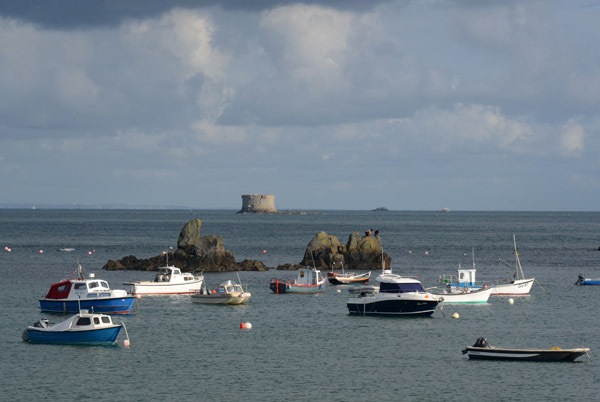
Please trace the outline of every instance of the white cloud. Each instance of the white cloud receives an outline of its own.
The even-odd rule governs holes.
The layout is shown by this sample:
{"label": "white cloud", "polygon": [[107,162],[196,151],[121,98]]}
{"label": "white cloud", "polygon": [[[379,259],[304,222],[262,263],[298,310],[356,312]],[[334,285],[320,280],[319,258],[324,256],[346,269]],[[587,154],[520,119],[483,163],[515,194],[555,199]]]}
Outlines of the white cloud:
{"label": "white cloud", "polygon": [[575,119],[571,119],[563,126],[560,140],[559,149],[564,155],[571,156],[578,156],[584,149],[584,145],[585,131],[584,127],[576,123]]}
{"label": "white cloud", "polygon": [[[280,49],[282,57],[280,67],[286,70],[295,85],[308,85],[314,89],[344,86],[344,66],[346,62],[346,53],[349,49],[348,38],[352,30],[354,19],[353,14],[315,6],[298,4],[276,8],[264,13],[261,25],[268,39],[275,47]],[[279,59],[273,61],[279,64]]]}
{"label": "white cloud", "polygon": [[462,147],[462,143],[483,144],[513,151],[523,151],[525,145],[533,140],[533,130],[529,124],[510,119],[503,115],[498,107],[486,105],[472,105],[456,104],[453,108],[445,110],[434,107],[418,111],[413,122],[415,132],[424,133],[432,138],[437,138],[444,144],[444,148],[449,146],[453,149],[452,143],[459,142]]}
{"label": "white cloud", "polygon": [[245,143],[248,139],[247,131],[245,127],[235,126],[219,126],[208,120],[202,120],[204,121],[199,121],[192,124],[192,128],[195,132],[194,137],[195,140],[202,144],[217,144],[221,145],[228,144],[240,144]]}

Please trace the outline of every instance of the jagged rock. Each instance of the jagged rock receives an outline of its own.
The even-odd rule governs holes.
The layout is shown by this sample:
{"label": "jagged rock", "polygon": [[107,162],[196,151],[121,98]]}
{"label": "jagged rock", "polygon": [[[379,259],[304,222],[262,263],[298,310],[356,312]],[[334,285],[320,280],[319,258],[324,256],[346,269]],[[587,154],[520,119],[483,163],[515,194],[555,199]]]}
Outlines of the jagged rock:
{"label": "jagged rock", "polygon": [[351,233],[346,244],[341,244],[335,236],[331,236],[324,232],[319,232],[315,236],[309,243],[305,252],[304,257],[300,264],[302,266],[308,265],[317,267],[323,269],[341,269],[343,262],[344,268],[351,269],[382,269],[382,257],[386,267],[391,267],[391,257],[385,253],[382,254],[382,247],[378,237],[369,236],[365,236],[361,238],[358,232]]}
{"label": "jagged rock", "polygon": [[305,267],[303,265],[286,263],[278,266],[277,266],[276,270],[297,270]]}
{"label": "jagged rock", "polygon": [[200,236],[201,221],[197,219],[186,222],[178,238],[178,249],[165,255],[160,255],[145,259],[139,259],[133,255],[127,256],[118,261],[109,260],[102,269],[111,270],[134,270],[153,271],[166,264],[168,259],[169,265],[173,265],[184,271],[194,271],[203,270],[207,272],[220,272],[244,270],[260,271],[270,269],[261,262],[253,260],[245,260],[241,263],[236,262],[232,252],[225,249],[221,236],[216,235]]}
{"label": "jagged rock", "polygon": [[248,260],[246,259],[239,263],[239,264],[242,269],[240,270],[249,271],[265,271],[270,269],[270,268],[264,265],[261,261],[255,260]]}

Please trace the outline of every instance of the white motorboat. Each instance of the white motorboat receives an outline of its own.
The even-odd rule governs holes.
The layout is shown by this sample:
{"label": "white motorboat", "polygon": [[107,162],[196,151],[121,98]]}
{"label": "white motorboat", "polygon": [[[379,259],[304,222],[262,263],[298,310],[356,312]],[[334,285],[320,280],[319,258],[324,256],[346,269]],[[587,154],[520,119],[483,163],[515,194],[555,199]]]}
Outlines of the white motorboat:
{"label": "white motorboat", "polygon": [[205,285],[202,290],[191,295],[192,302],[206,304],[222,304],[237,305],[246,303],[251,298],[251,293],[244,289],[244,286],[231,280],[227,280],[219,284],[218,288],[208,291]]}
{"label": "white motorboat", "polygon": [[200,291],[204,282],[204,277],[202,272],[194,273],[182,272],[178,267],[166,265],[168,266],[160,267],[153,281],[124,282],[124,285],[129,285],[129,293],[135,295],[157,295],[180,294],[192,294]]}
{"label": "white motorboat", "polygon": [[384,270],[376,279],[379,284],[379,288],[361,286],[352,291],[353,296],[348,299],[347,304],[349,314],[354,315],[408,316],[431,316],[439,302],[443,301],[443,297],[428,292],[422,287],[421,282],[415,279],[393,274],[391,270]]}
{"label": "white motorboat", "polygon": [[484,284],[476,282],[476,272],[474,256],[473,257],[473,268],[463,269],[459,263],[458,278],[451,275],[440,275],[440,282],[444,283],[452,292],[460,292],[465,289],[481,289],[485,286],[492,289],[491,295],[505,296],[503,295],[521,296],[528,295],[536,278],[525,278],[516,247],[516,242],[514,234],[513,236],[514,252],[516,261],[514,267],[500,259],[500,261],[511,268],[515,269],[514,278],[507,283],[499,282],[492,284]]}
{"label": "white motorboat", "polygon": [[585,354],[589,357],[590,348],[584,348],[562,349],[559,347],[553,347],[548,349],[530,348],[509,348],[488,346],[486,339],[480,337],[473,346],[463,349],[462,353],[467,355],[469,359],[490,360],[536,361],[537,362],[572,362],[580,356]]}

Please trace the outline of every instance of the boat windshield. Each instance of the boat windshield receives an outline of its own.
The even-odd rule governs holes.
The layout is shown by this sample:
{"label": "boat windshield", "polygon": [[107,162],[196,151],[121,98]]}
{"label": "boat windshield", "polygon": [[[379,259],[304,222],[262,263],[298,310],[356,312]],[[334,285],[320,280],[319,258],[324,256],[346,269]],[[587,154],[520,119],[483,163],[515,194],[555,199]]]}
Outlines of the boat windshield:
{"label": "boat windshield", "polygon": [[424,292],[423,286],[419,283],[388,283],[382,282],[380,285],[380,292],[385,293],[399,293],[420,292]]}

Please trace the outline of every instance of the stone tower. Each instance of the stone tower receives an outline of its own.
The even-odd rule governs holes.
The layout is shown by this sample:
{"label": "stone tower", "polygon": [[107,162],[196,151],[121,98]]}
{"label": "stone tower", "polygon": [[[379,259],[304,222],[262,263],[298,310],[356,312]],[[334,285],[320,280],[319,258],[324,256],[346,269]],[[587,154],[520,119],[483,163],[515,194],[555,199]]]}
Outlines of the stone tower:
{"label": "stone tower", "polygon": [[270,195],[255,194],[251,195],[242,195],[242,208],[238,213],[278,213],[274,205],[274,201],[275,195]]}

